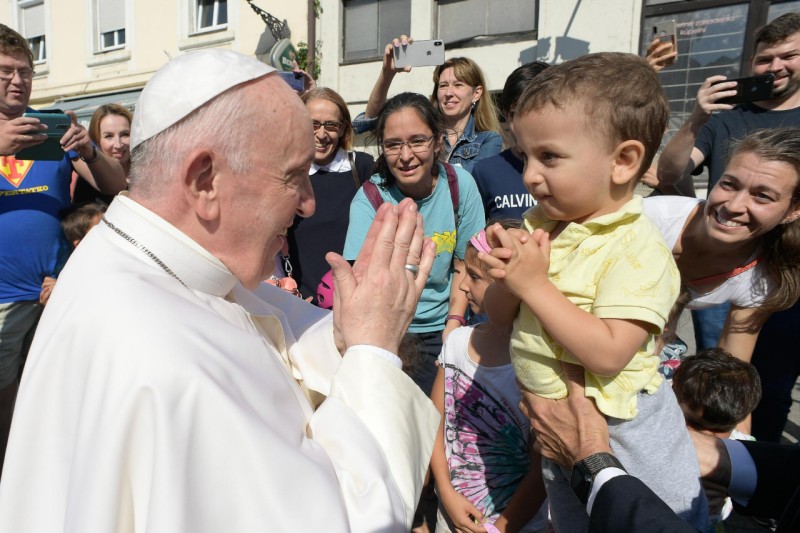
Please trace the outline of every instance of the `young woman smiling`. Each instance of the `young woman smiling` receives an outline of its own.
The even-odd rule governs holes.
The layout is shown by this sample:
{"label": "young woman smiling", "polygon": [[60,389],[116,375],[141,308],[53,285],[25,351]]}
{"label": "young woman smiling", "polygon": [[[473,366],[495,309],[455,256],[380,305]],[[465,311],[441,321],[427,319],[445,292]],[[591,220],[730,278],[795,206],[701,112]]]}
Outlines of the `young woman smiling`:
{"label": "young woman smiling", "polygon": [[[502,149],[502,139],[499,134],[499,124],[497,111],[491,97],[486,90],[485,78],[479,66],[470,59],[462,57],[448,59],[434,71],[433,79],[434,85],[430,100],[441,113],[444,121],[443,160],[461,166],[470,172],[477,161],[498,154]],[[398,72],[408,72],[412,68],[396,69],[394,65],[394,48],[406,45],[414,39],[403,36],[386,45],[381,71],[369,98],[364,117],[376,117],[384,104],[392,81]],[[369,119],[358,116],[364,126],[357,128],[360,133],[375,126]]]}

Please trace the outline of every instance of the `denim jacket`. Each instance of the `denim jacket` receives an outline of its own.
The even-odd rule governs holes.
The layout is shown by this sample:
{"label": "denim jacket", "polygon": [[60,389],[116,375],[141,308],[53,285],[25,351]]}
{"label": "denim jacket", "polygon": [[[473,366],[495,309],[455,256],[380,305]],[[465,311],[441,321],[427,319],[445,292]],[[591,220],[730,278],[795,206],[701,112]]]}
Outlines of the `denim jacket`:
{"label": "denim jacket", "polygon": [[[450,156],[445,160],[452,164],[461,166],[471,174],[474,164],[478,161],[500,153],[502,149],[502,140],[499,134],[493,131],[475,132],[474,121],[472,114],[465,128],[452,150],[446,136],[444,140],[444,153]],[[377,119],[368,117],[362,112],[353,121],[353,127],[356,133],[362,133],[374,129]]]}
{"label": "denim jacket", "polygon": [[502,140],[499,134],[493,131],[475,132],[474,118],[472,114],[463,132],[452,149],[446,135],[444,139],[444,153],[448,154],[445,161],[455,165],[458,164],[471,173],[474,165],[478,161],[499,154],[502,150]]}

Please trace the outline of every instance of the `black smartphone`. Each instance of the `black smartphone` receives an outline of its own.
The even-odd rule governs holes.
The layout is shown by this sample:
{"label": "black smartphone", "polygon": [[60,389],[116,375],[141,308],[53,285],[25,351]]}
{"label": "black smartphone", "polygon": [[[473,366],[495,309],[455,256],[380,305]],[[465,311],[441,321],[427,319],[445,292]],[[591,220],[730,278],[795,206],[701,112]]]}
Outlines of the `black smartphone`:
{"label": "black smartphone", "polygon": [[774,74],[770,74],[734,79],[729,79],[714,83],[713,85],[726,82],[736,82],[735,90],[737,94],[731,97],[716,100],[716,103],[731,104],[746,103],[758,101],[769,100],[772,95],[774,79]]}
{"label": "black smartphone", "polygon": [[35,133],[48,135],[44,142],[22,150],[14,155],[17,160],[44,160],[57,161],[63,159],[65,153],[60,144],[60,140],[71,125],[72,121],[70,117],[59,110],[52,112],[34,112],[24,113],[23,116],[36,118],[43,124],[47,125],[47,130]]}
{"label": "black smartphone", "polygon": [[302,73],[279,71],[279,74],[281,77],[292,89],[301,93],[304,91],[304,82]]}

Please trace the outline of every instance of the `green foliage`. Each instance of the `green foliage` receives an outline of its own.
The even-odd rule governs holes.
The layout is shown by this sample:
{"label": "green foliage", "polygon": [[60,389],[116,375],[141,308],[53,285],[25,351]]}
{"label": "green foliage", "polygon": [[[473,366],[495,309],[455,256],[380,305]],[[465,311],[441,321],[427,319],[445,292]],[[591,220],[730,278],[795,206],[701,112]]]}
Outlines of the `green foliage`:
{"label": "green foliage", "polygon": [[314,0],[314,14],[316,18],[319,18],[323,11],[322,6],[321,8],[320,0]]}
{"label": "green foliage", "polygon": [[[306,42],[302,41],[297,43],[297,56],[296,60],[298,64],[299,68],[307,72],[308,62],[308,46]],[[315,50],[314,71],[310,73],[315,80],[318,79],[321,71],[320,63],[322,58],[321,48],[322,42],[317,40]]]}

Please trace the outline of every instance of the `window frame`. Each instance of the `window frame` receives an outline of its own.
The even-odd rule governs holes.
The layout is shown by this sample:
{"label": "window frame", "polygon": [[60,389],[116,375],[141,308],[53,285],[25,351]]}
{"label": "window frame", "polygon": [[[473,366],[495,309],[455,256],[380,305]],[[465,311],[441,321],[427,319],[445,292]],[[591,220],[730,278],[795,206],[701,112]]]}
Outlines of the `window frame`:
{"label": "window frame", "polygon": [[[128,23],[127,14],[127,0],[122,0],[122,8],[123,24],[121,28],[114,29],[103,32],[101,17],[101,0],[93,0],[94,48],[94,53],[99,54],[125,49],[127,45],[127,30]],[[105,41],[105,36],[109,34],[113,34],[113,44],[106,46]]]}
{"label": "window frame", "polygon": [[[200,25],[203,18],[204,0],[193,0],[192,5],[192,30],[191,35],[220,31],[227,29],[229,24],[228,0],[209,0],[212,2],[212,24],[208,26],[202,26]],[[224,3],[225,7],[225,23],[219,23],[220,10],[220,6]]]}
{"label": "window frame", "polygon": [[[20,32],[27,41],[33,54],[34,65],[41,65],[47,62],[47,35],[46,5],[45,0],[17,0],[16,4],[18,20],[18,26],[22,31]],[[30,9],[40,5],[42,6],[42,34],[29,37],[27,31],[24,27],[25,18],[24,13],[25,9]]]}
{"label": "window frame", "polygon": [[460,47],[470,46],[472,44],[483,46],[487,44],[487,40],[508,42],[518,40],[534,40],[538,38],[538,25],[540,0],[529,0],[534,2],[532,28],[499,33],[489,33],[489,14],[491,9],[497,9],[497,5],[493,8],[490,4],[496,0],[483,0],[484,4],[484,12],[483,16],[485,21],[483,29],[483,33],[461,37],[454,40],[449,38],[443,34],[442,29],[441,2],[436,0],[434,4],[435,28],[435,33],[438,39],[445,40],[448,46],[456,45]]}
{"label": "window frame", "polygon": [[381,36],[381,26],[380,21],[381,13],[380,9],[381,3],[377,0],[367,0],[375,3],[377,7],[377,19],[374,24],[375,30],[377,33],[377,43],[374,55],[355,58],[348,58],[347,41],[346,37],[347,27],[347,2],[355,0],[342,0],[341,6],[342,20],[341,58],[340,65],[347,65],[378,61],[382,60],[384,47],[388,43],[390,39],[398,36],[402,33],[409,34],[411,25],[412,0],[397,0],[407,3],[408,25],[408,31],[393,34],[389,36]]}

